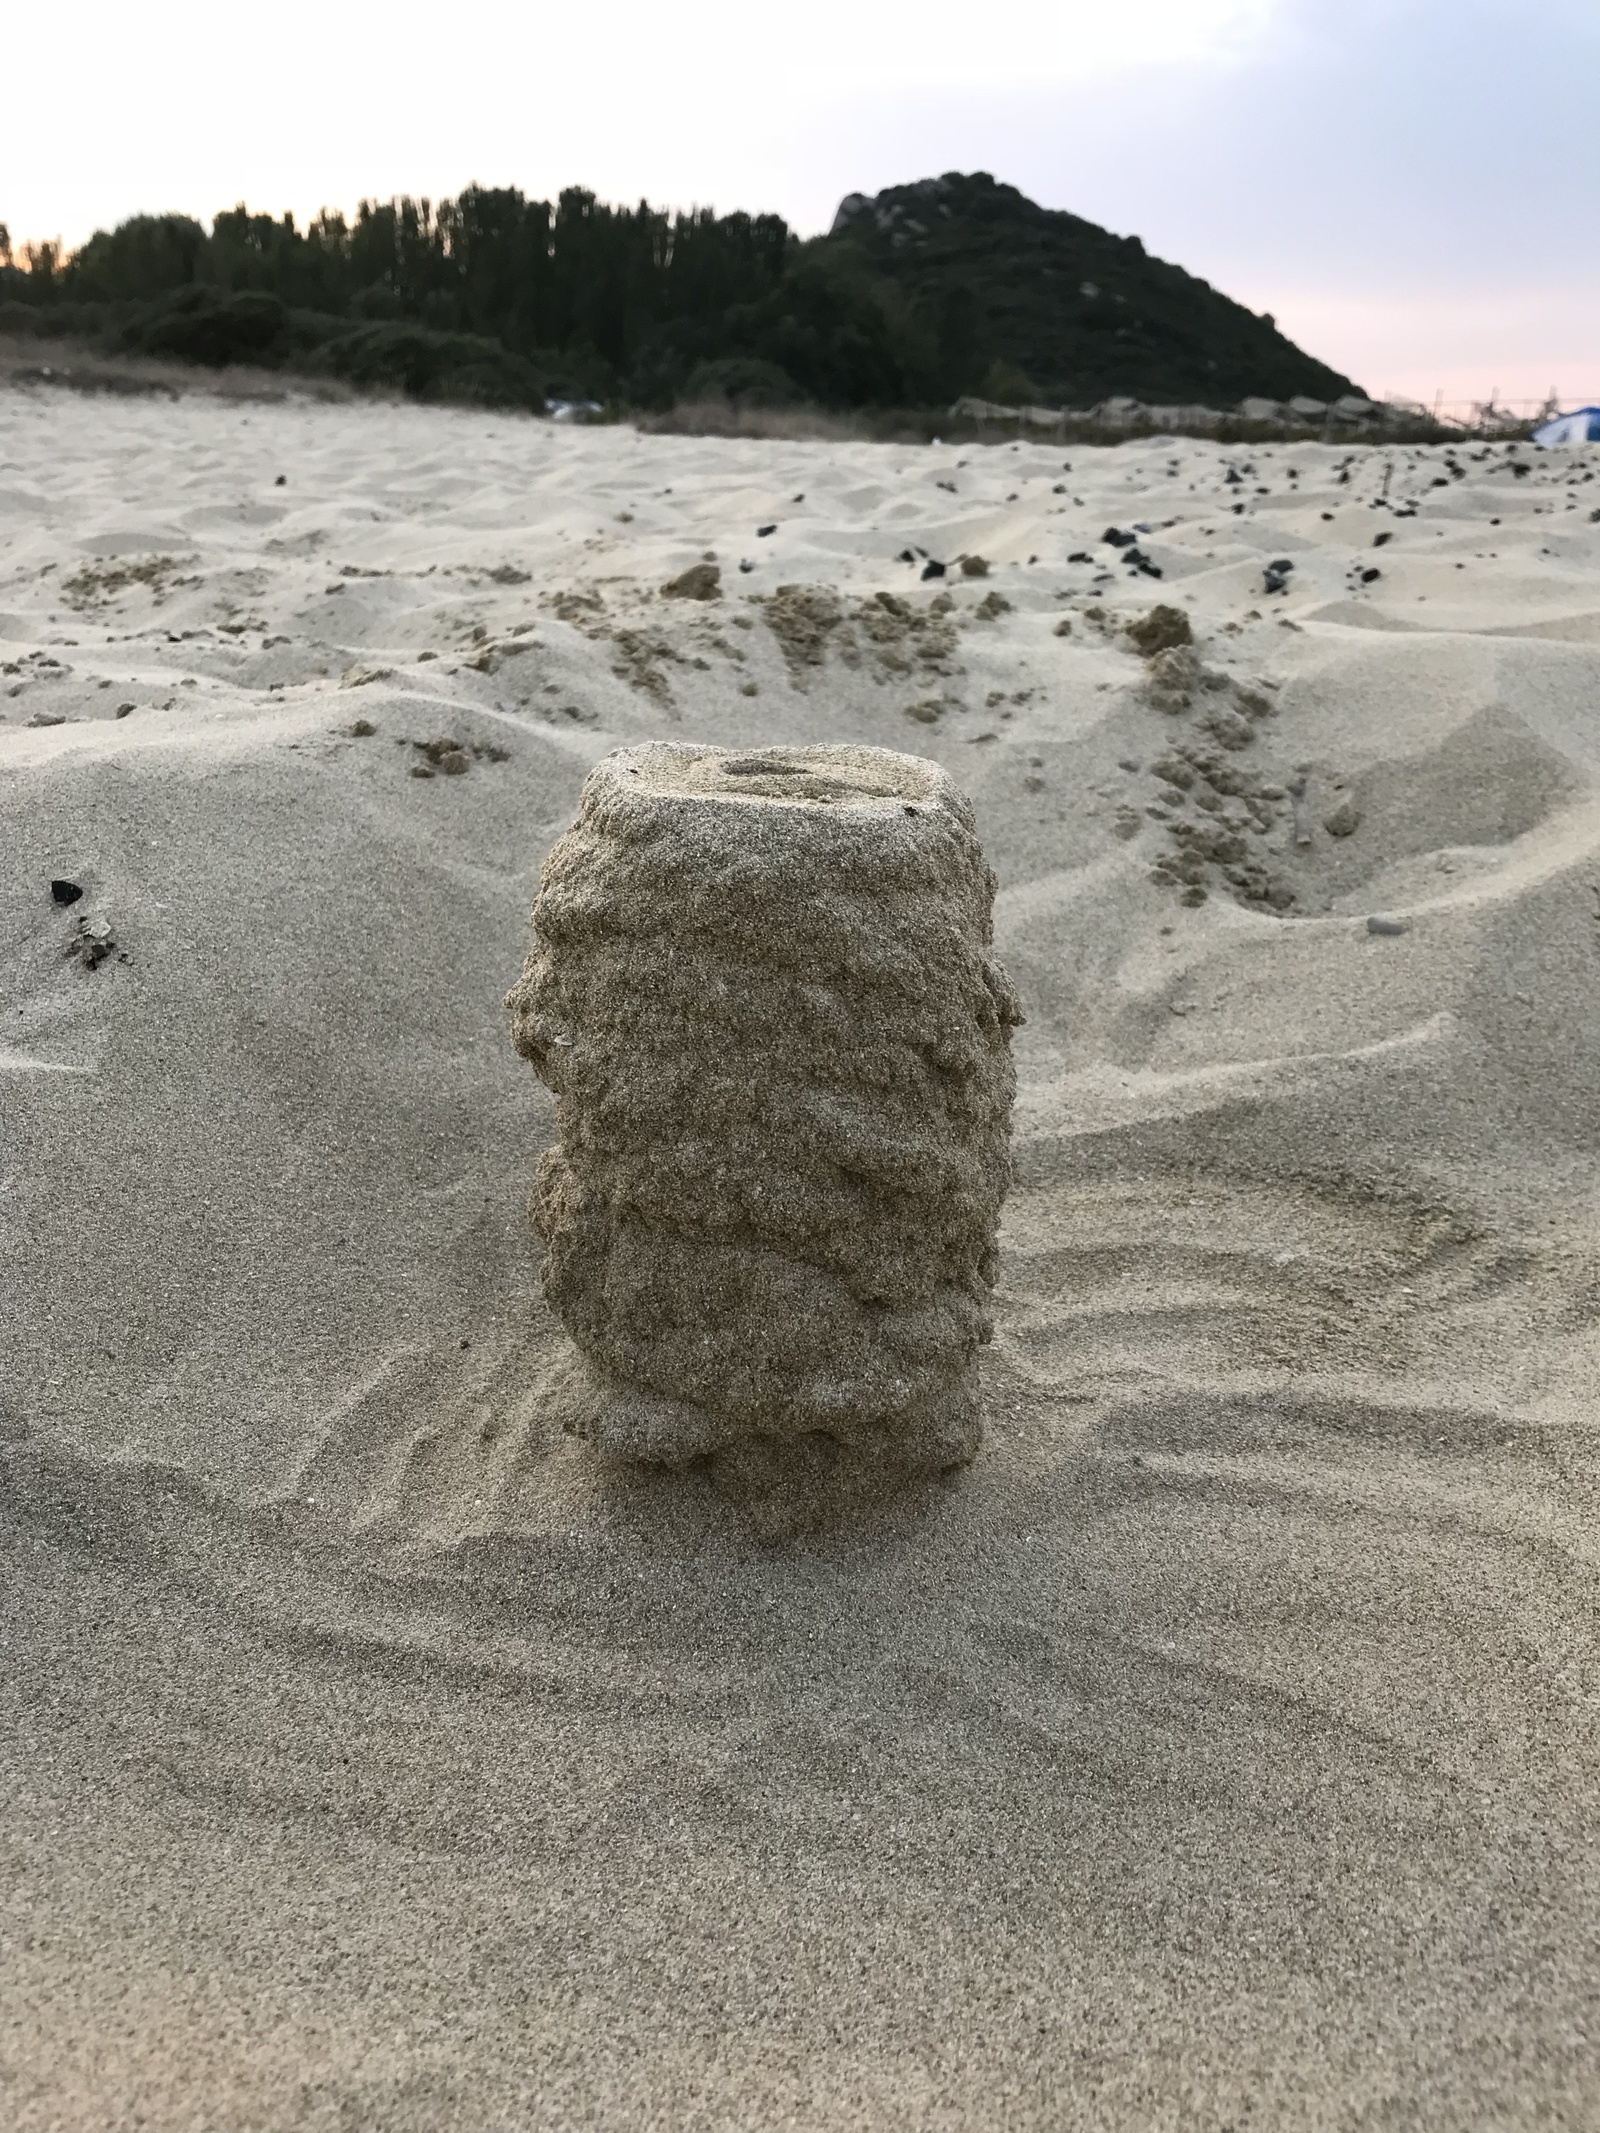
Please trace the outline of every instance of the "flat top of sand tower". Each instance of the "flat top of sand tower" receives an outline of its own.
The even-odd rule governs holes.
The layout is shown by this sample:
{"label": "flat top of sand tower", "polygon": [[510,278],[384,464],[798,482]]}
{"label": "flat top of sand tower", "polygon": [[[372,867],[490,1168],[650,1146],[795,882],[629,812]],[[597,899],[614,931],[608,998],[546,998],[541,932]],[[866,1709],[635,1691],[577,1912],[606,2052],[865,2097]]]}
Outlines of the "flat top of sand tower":
{"label": "flat top of sand tower", "polygon": [[867,746],[839,745],[744,750],[676,743],[650,743],[618,750],[597,765],[594,774],[640,794],[759,805],[776,803],[821,808],[894,807],[946,797],[950,783],[939,765],[917,757]]}

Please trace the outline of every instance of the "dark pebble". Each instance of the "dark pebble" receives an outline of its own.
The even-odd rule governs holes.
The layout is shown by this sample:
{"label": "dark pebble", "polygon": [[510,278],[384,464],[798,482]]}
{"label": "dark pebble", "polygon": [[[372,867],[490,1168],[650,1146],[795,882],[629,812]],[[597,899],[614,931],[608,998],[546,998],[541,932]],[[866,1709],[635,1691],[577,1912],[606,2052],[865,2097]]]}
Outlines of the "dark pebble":
{"label": "dark pebble", "polygon": [[77,902],[85,894],[82,886],[75,882],[67,879],[52,879],[50,886],[53,901],[60,906],[69,906]]}

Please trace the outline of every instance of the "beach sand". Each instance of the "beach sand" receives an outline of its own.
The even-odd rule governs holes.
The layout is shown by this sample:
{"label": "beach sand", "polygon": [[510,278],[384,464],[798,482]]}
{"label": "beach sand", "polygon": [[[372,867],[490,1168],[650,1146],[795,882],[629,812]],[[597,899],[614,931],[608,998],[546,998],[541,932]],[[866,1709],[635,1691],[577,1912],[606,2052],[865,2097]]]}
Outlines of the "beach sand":
{"label": "beach sand", "polygon": [[[1149,441],[1108,451],[693,440],[400,407],[82,398],[43,387],[0,394],[0,2122],[41,2129],[773,2128],[1585,2128],[1600,2120],[1594,1420],[1600,1357],[1600,454],[1361,449]],[[506,1031],[541,862],[599,754],[651,736],[733,743],[867,741],[933,757],[969,792],[998,882],[997,947],[1027,1011],[982,1448],[970,1469],[815,1532],[764,1544],[701,1478],[609,1469],[549,1422],[567,1343],[541,1298],[525,1199],[554,1111]],[[1152,673],[1120,628],[1162,600],[1190,618],[1204,677]],[[658,587],[711,555],[721,599],[662,599]],[[1244,861],[1195,859],[1210,822]],[[1128,529],[1159,581],[1100,540]],[[1240,773],[1219,799],[1190,758]]]}

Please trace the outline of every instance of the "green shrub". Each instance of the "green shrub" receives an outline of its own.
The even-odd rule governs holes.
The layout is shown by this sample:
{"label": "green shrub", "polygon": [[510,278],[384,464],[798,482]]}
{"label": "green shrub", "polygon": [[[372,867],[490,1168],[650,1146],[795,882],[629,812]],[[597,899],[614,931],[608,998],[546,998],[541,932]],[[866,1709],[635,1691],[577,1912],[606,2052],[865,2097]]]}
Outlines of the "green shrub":
{"label": "green shrub", "polygon": [[346,382],[365,387],[388,387],[420,399],[457,401],[477,405],[542,410],[547,396],[545,379],[532,363],[507,351],[498,341],[467,334],[442,332],[406,322],[370,323],[324,343],[318,363]]}
{"label": "green shrub", "polygon": [[1016,366],[997,357],[986,372],[979,395],[995,403],[1010,406],[1040,405],[1042,401],[1041,390]]}
{"label": "green shrub", "polygon": [[271,360],[287,323],[286,307],[274,296],[263,292],[245,291],[229,295],[209,287],[192,287],[150,309],[122,331],[122,346],[129,351],[156,356],[166,356],[217,368],[238,362],[258,363]]}
{"label": "green shrub", "polygon": [[689,374],[683,394],[690,402],[720,398],[739,408],[781,407],[794,404],[801,396],[795,382],[781,365],[759,357],[735,356],[701,363]]}

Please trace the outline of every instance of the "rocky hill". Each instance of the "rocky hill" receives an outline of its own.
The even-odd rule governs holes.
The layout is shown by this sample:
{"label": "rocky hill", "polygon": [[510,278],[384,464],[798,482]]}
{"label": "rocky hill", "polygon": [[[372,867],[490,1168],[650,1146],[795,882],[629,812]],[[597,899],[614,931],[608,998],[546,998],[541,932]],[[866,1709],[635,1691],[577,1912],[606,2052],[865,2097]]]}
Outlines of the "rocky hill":
{"label": "rocky hill", "polygon": [[1269,315],[1256,315],[1194,275],[1148,254],[1137,236],[1120,237],[1071,213],[1044,208],[985,173],[951,174],[844,200],[820,250],[897,289],[935,351],[941,393],[985,392],[989,398],[1083,407],[1119,393],[1152,402],[1193,402],[1227,408],[1249,394],[1284,399],[1300,394],[1327,401],[1354,390],[1351,381],[1289,342]]}

